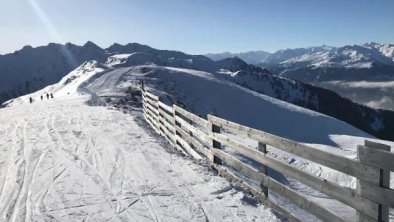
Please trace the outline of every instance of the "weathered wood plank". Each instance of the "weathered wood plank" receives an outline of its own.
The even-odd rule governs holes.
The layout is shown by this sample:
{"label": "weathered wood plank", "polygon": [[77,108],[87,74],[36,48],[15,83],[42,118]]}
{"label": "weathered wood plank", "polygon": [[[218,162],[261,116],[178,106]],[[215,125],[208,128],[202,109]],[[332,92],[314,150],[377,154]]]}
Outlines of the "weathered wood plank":
{"label": "weathered wood plank", "polygon": [[195,123],[201,126],[206,127],[207,127],[208,121],[198,116],[183,109],[178,106],[175,105],[174,107],[175,111],[179,113],[183,116],[191,120]]}
{"label": "weathered wood plank", "polygon": [[151,116],[153,118],[156,120],[160,119],[159,118],[158,114],[156,114],[158,113],[154,111],[156,110],[152,110],[151,106],[148,105],[145,107],[149,108],[147,110],[148,112]]}
{"label": "weathered wood plank", "polygon": [[147,100],[146,96],[144,92],[142,92],[141,96],[142,94],[142,100],[145,102]]}
{"label": "weathered wood plank", "polygon": [[250,178],[258,182],[263,181],[265,175],[259,172],[255,169],[251,167],[227,153],[219,149],[211,149],[214,156],[215,155],[216,155],[226,163],[236,169],[245,174]]}
{"label": "weathered wood plank", "polygon": [[176,145],[174,144],[173,144],[174,138],[173,140],[174,134],[169,131],[166,127],[163,127],[161,128],[164,133],[165,136],[169,143],[171,143],[172,145]]}
{"label": "weathered wood plank", "polygon": [[[268,187],[275,192],[288,199],[296,205],[301,209],[305,210],[316,216],[324,221],[345,221],[333,212],[321,206],[314,202],[307,199],[303,196],[297,192],[268,177],[264,177],[263,181],[264,185]],[[242,187],[246,187],[250,190],[253,195],[258,196],[259,199],[263,199],[267,200],[262,193],[256,189],[246,183],[241,179],[225,168],[225,167],[215,164],[214,166],[222,176],[231,181],[235,181]],[[279,208],[283,209],[287,216],[288,215],[293,216],[291,212],[289,212],[281,206],[275,204],[275,207],[279,207]],[[271,204],[273,202],[268,200]]]}
{"label": "weathered wood plank", "polygon": [[153,123],[152,118],[148,115],[144,115],[145,119],[147,120],[149,125],[153,128],[155,132],[159,134],[160,132],[156,125]]}
{"label": "weathered wood plank", "polygon": [[[163,123],[169,130],[174,131],[174,121],[175,120],[171,121],[166,118],[169,117],[164,114],[165,112],[163,110],[159,110],[159,116],[163,122]],[[173,119],[172,116],[171,118]]]}
{"label": "weathered wood plank", "polygon": [[364,190],[363,195],[364,197],[387,206],[394,208],[394,190],[388,188],[380,187],[377,186],[367,182],[366,182],[359,185],[361,190]]}
{"label": "weathered wood plank", "polygon": [[173,112],[172,107],[173,106],[169,106],[164,103],[160,101],[158,101],[158,103],[159,107],[168,112],[168,113],[172,113]]}
{"label": "weathered wood plank", "polygon": [[[361,195],[368,198],[372,200],[376,200],[380,203],[379,206],[379,214],[378,221],[389,222],[389,209],[392,201],[386,198],[392,198],[393,193],[390,187],[390,171],[379,167],[377,170],[379,176],[375,178],[375,184],[371,185],[370,183],[360,180],[357,181],[357,187]],[[359,145],[357,148],[358,160],[363,164],[369,165],[369,156],[364,155],[363,151],[368,150],[378,150],[383,151],[390,152],[390,146],[366,140],[365,142],[365,146]],[[358,215],[358,220],[362,221],[365,217],[361,211]]]}
{"label": "weathered wood plank", "polygon": [[154,100],[150,98],[145,96],[144,98],[143,96],[144,102],[145,102],[150,104],[155,107],[157,106],[157,100]]}
{"label": "weathered wood plank", "polygon": [[232,184],[236,186],[241,188],[255,197],[266,206],[271,208],[281,213],[286,216],[286,220],[287,219],[291,222],[300,222],[301,220],[293,215],[293,212],[291,212],[287,209],[271,201],[262,194],[261,191],[254,187],[246,183],[240,178],[230,171],[223,166],[215,165],[212,166],[219,172],[219,175],[225,178]]}
{"label": "weathered wood plank", "polygon": [[[221,127],[215,124],[210,121],[210,116],[208,116],[208,130],[209,134],[216,134],[220,135],[221,129]],[[219,141],[212,137],[210,137],[211,139],[210,149],[212,150],[217,149],[222,149],[222,145],[221,145],[220,141]],[[222,164],[222,160],[217,156],[214,155],[212,158],[212,162],[215,164],[221,165]],[[211,160],[211,157],[207,158]]]}
{"label": "weathered wood plank", "polygon": [[[258,150],[263,153],[266,154],[268,153],[266,144],[264,144],[260,142],[258,142]],[[262,165],[260,171],[261,172],[265,175],[268,175],[268,167],[264,165]],[[267,197],[268,195],[268,187],[267,187],[262,184],[261,183],[261,188],[263,192]]]}
{"label": "weathered wood plank", "polygon": [[182,124],[186,129],[193,133],[193,136],[197,137],[199,139],[204,142],[209,143],[209,142],[211,139],[206,133],[202,131],[191,125],[181,118],[177,116],[176,115],[175,120]]}
{"label": "weathered wood plank", "polygon": [[175,133],[175,130],[174,125],[172,125],[165,121],[163,117],[160,121],[161,125],[163,125],[163,128],[165,128],[170,132],[173,134]]}
{"label": "weathered wood plank", "polygon": [[148,106],[147,112],[151,118],[152,118],[156,121],[155,124],[158,125],[159,116],[150,109],[148,105],[147,108]]}
{"label": "weathered wood plank", "polygon": [[381,150],[376,148],[372,148],[365,146],[361,146],[360,153],[360,158],[362,158],[365,160],[364,163],[367,164],[390,171],[394,171],[394,153],[389,151]]}
{"label": "weathered wood plank", "polygon": [[376,178],[376,168],[374,167],[367,166],[356,161],[348,158],[324,151],[299,143],[277,136],[258,130],[235,123],[210,115],[211,121],[221,127],[233,130],[241,134],[258,141],[285,151],[306,159],[320,164],[366,181],[370,182],[374,182],[374,178]]}
{"label": "weathered wood plank", "polygon": [[264,154],[255,149],[235,141],[221,134],[211,133],[210,136],[225,145],[233,148],[242,154],[283,174],[293,178],[317,190],[342,202],[366,214],[373,218],[377,218],[378,212],[378,204],[366,198],[362,197],[353,189],[340,186],[334,183],[309,174],[292,166],[275,159]]}
{"label": "weathered wood plank", "polygon": [[344,222],[345,220],[330,210],[325,208],[322,206],[304,197],[304,196],[288,187],[283,185],[269,177],[265,177],[264,182],[263,180],[263,185],[268,187],[271,190],[290,200],[293,203],[302,209],[308,212],[325,221],[340,221]]}
{"label": "weathered wood plank", "polygon": [[149,117],[145,114],[143,114],[145,119],[149,125],[153,125],[150,121]]}
{"label": "weathered wood plank", "polygon": [[159,128],[159,124],[157,120],[157,117],[153,114],[152,113],[150,110],[147,110],[148,115],[147,115],[150,120],[154,126],[155,130],[157,130],[158,132]]}
{"label": "weathered wood plank", "polygon": [[153,94],[146,90],[145,89],[145,94],[146,96],[152,98],[150,99],[158,101],[159,99],[159,97]]}
{"label": "weathered wood plank", "polygon": [[175,109],[173,104],[172,112],[172,116],[174,120],[172,124],[174,128],[174,134],[173,138],[174,140],[174,144],[177,145],[176,136],[175,138],[176,132],[176,128],[175,128],[177,124],[180,124],[176,122],[176,114]]}
{"label": "weathered wood plank", "polygon": [[146,102],[148,105],[152,106],[154,110],[158,110],[159,109],[158,106],[157,102],[149,99],[147,99]]}
{"label": "weathered wood plank", "polygon": [[[358,211],[356,208],[356,220],[357,222],[368,221],[372,221],[376,222],[381,220],[379,220],[379,215],[381,210],[378,203],[378,212],[377,217],[372,217],[372,218],[364,213],[365,212]],[[357,184],[358,193],[362,196],[366,198],[367,198],[368,194],[368,191],[362,188],[368,187],[367,186],[372,183],[356,178],[357,180]],[[373,185],[376,187],[377,186],[379,186],[379,181],[380,169],[378,168],[376,168],[376,174],[379,175],[375,177],[375,181],[373,181]],[[358,153],[357,151],[358,157],[358,161],[361,163],[363,163],[363,158],[360,158],[359,153],[360,147],[358,147]]]}
{"label": "weathered wood plank", "polygon": [[160,115],[159,114],[159,110],[155,108],[155,107],[148,103],[144,104],[146,105],[146,108],[147,106],[149,110],[156,116]]}
{"label": "weathered wood plank", "polygon": [[212,155],[211,151],[206,147],[196,140],[192,136],[188,135],[185,131],[177,126],[176,126],[178,131],[182,134],[182,138],[183,138],[189,143],[193,145],[196,149],[197,150],[201,153],[206,157]]}
{"label": "weathered wood plank", "polygon": [[150,120],[151,125],[158,134],[160,134],[159,127],[153,118],[148,115],[148,119]]}
{"label": "weathered wood plank", "polygon": [[[191,156],[195,159],[199,160],[203,158],[194,150],[193,149],[183,138],[178,135],[175,135],[177,142],[179,142],[184,149],[186,150],[187,154]],[[175,127],[179,128],[178,126]]]}
{"label": "weathered wood plank", "polygon": [[174,124],[175,119],[174,119],[172,115],[170,115],[164,111],[160,109],[159,112],[159,114],[163,116],[169,124]]}

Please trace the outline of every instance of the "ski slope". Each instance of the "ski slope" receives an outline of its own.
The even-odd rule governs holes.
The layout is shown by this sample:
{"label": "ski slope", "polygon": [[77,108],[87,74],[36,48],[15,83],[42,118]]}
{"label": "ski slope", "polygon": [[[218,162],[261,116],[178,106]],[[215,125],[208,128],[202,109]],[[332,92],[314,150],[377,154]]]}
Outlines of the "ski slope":
{"label": "ski slope", "polygon": [[141,118],[140,112],[125,113],[100,106],[88,106],[86,103],[90,96],[73,94],[65,97],[8,107],[0,110],[0,221],[241,221],[273,221],[278,220],[271,211],[261,206],[241,192],[231,187],[224,179],[213,174],[208,167],[195,163],[173,152],[169,146],[154,135]]}
{"label": "ski slope", "polygon": [[32,98],[34,102],[41,100],[41,95],[45,100],[47,94],[54,94],[55,97],[62,97],[66,96],[70,94],[74,94],[78,93],[79,86],[96,74],[111,70],[111,68],[107,66],[94,60],[85,62],[65,76],[57,83],[52,85],[47,86],[44,88],[33,93],[22,96],[8,101],[4,103],[7,106],[11,106],[29,103],[29,99]]}
{"label": "ski slope", "polygon": [[[216,176],[203,165],[197,164],[174,153],[171,147],[151,132],[142,119],[138,98],[131,101],[141,79],[145,81],[145,87],[161,97],[168,104],[176,103],[201,116],[214,112],[221,117],[284,137],[305,143],[320,149],[350,158],[356,158],[356,147],[367,139],[393,146],[392,142],[378,140],[354,127],[330,117],[252,91],[230,81],[219,74],[187,69],[150,65],[115,68],[91,61],[83,64],[56,84],[48,86],[42,90],[7,102],[7,108],[0,109],[0,205],[0,221],[44,221],[48,220],[63,221],[95,221],[99,220],[120,221],[259,221],[278,220],[273,213],[239,191],[235,190],[222,178]],[[268,154],[312,174],[347,187],[355,187],[356,182],[354,178],[283,152],[273,147],[268,147]],[[348,218],[353,218],[354,212],[291,179],[277,173],[268,172],[270,176],[324,205],[328,205]],[[54,93],[55,99],[41,101],[36,98],[46,93]],[[310,215],[299,211],[298,216],[311,221]],[[245,139],[245,144],[256,146],[252,142]],[[30,96],[37,101],[29,105]],[[113,106],[124,111],[113,110]]]}

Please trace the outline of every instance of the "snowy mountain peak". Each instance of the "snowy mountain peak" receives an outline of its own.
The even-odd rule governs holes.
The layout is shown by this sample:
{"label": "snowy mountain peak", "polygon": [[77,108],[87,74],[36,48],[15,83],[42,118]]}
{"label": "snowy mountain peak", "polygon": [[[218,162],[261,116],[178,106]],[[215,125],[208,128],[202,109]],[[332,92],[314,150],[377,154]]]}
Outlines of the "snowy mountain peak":
{"label": "snowy mountain peak", "polygon": [[240,58],[249,64],[260,65],[262,64],[270,66],[273,64],[283,64],[287,67],[293,65],[305,67],[333,67],[356,68],[369,68],[376,63],[394,65],[394,44],[384,44],[371,42],[359,45],[348,45],[341,47],[335,47],[324,45],[304,48],[284,49],[279,50],[274,53],[270,53],[262,51],[253,51],[242,53],[231,53],[227,52],[215,54],[206,54],[206,56],[214,60],[219,60],[236,56]]}

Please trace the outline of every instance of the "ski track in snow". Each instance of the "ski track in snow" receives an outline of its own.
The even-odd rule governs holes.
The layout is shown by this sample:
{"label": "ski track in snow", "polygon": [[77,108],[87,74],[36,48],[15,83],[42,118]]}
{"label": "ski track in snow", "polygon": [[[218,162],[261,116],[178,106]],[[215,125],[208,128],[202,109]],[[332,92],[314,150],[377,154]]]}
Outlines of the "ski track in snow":
{"label": "ski track in snow", "polygon": [[87,96],[74,96],[64,99],[58,99],[0,109],[0,221],[273,221],[278,220],[270,209],[260,206],[254,206],[243,201],[244,193],[231,188],[226,180],[217,176],[206,167],[195,163],[188,159],[167,151],[171,148],[144,125],[139,112],[127,114],[99,106],[86,106]]}

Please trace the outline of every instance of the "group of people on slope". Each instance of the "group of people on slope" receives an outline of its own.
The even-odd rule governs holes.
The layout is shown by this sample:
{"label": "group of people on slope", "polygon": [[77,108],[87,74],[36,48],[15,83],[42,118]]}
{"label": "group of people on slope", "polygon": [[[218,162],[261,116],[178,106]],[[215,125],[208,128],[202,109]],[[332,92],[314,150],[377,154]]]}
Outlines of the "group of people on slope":
{"label": "group of people on slope", "polygon": [[[49,100],[51,97],[53,100],[54,97],[52,93],[46,93],[46,98]],[[30,103],[34,103],[32,102],[34,101],[32,97],[29,98]],[[40,97],[42,101],[44,98],[44,96],[42,95]]]}

